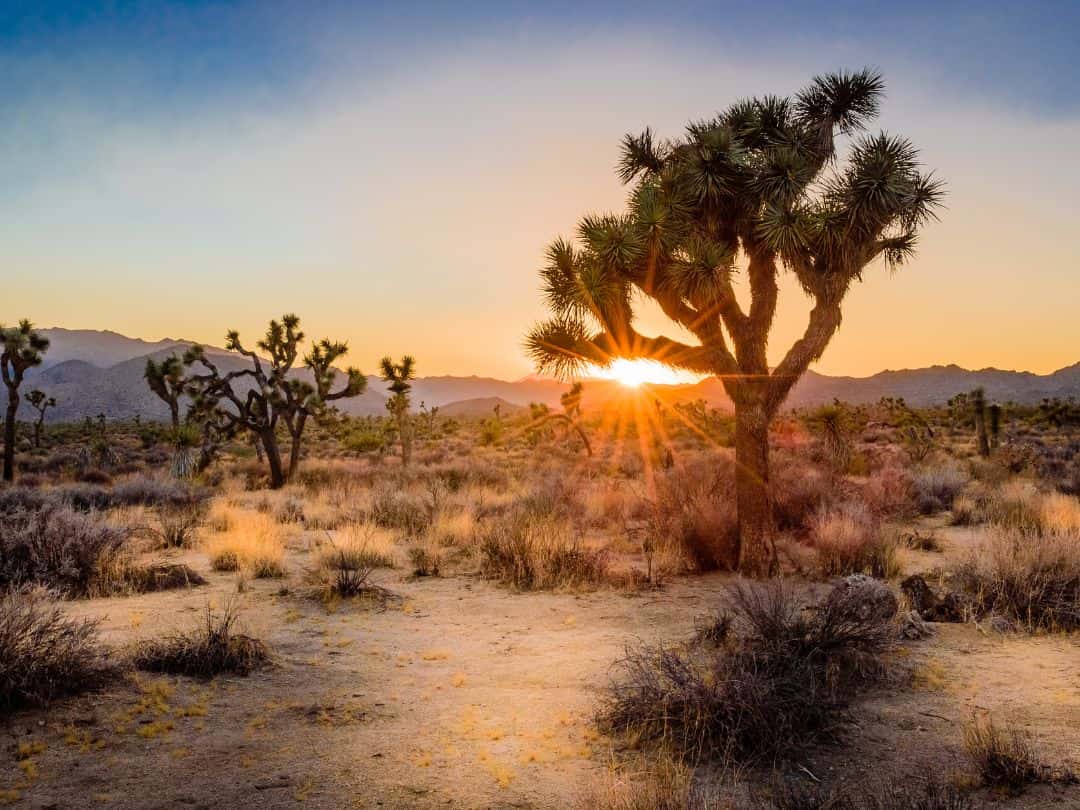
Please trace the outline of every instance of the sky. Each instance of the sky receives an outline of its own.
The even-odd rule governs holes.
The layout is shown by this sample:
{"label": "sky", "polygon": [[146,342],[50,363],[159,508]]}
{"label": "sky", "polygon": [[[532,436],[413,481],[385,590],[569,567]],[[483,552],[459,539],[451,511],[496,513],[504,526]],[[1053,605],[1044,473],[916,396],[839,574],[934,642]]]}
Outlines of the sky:
{"label": "sky", "polygon": [[[896,274],[875,266],[848,296],[843,325],[815,371],[861,376],[885,369],[952,363],[1047,372],[1080,361],[1080,250],[1077,239],[1080,125],[1080,3],[1001,2],[597,3],[340,3],[323,0],[183,3],[3,0],[0,20],[0,322],[28,317],[41,326],[106,329],[149,339],[184,338],[220,345],[231,327],[254,342],[270,317],[296,311],[310,336],[349,340],[352,361],[369,372],[383,354],[415,354],[421,374],[476,374],[515,379],[532,371],[521,347],[522,335],[544,312],[536,273],[546,245],[557,235],[570,235],[582,214],[620,209],[626,193],[613,172],[622,135],[649,126],[666,137],[748,95],[796,93],[816,73],[868,65],[883,71],[888,87],[878,127],[909,136],[920,148],[924,164],[948,182],[947,211],[922,236],[919,256]],[[809,302],[787,279],[769,353],[775,363],[804,327]],[[642,332],[676,334],[658,312],[642,307]]]}

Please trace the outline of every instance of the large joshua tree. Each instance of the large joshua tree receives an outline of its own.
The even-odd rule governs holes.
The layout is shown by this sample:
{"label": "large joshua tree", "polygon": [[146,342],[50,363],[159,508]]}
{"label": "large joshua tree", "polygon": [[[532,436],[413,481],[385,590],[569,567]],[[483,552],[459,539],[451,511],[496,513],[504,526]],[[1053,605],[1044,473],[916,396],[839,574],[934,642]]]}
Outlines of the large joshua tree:
{"label": "large joshua tree", "polygon": [[[305,335],[299,329],[299,317],[285,314],[280,322],[272,319],[264,338],[255,345],[268,359],[244,346],[235,330],[227,333],[226,348],[247,358],[252,366],[223,374],[200,346],[192,347],[184,357],[185,365],[199,364],[206,373],[189,375],[186,389],[194,398],[193,408],[205,413],[213,412],[231,430],[246,430],[256,436],[264,449],[269,468],[271,488],[279,488],[294,476],[299,466],[302,435],[309,417],[322,414],[330,402],[359,395],[366,389],[366,379],[360,371],[349,367],[344,385],[336,391],[331,390],[339,374],[332,364],[348,352],[347,344],[318,341],[302,359],[313,375],[313,384],[295,376],[294,370]],[[291,442],[288,468],[283,465],[277,430],[283,423],[289,435]]]}
{"label": "large joshua tree", "polygon": [[[837,136],[858,134],[876,117],[884,85],[879,73],[864,70],[819,76],[793,98],[769,96],[740,101],[712,119],[690,123],[681,139],[658,141],[650,130],[624,137],[618,174],[631,188],[625,213],[585,217],[578,225],[578,244],[560,238],[550,245],[540,277],[553,319],[533,327],[526,345],[539,368],[567,376],[589,363],[605,365],[617,358],[650,358],[672,366],[720,377],[736,411],[736,484],[740,534],[737,563],[745,573],[766,574],[775,568],[767,428],[797,380],[823,352],[840,325],[843,298],[869,265],[879,259],[892,268],[913,256],[920,227],[933,217],[944,193],[940,183],[921,169],[916,148],[906,139],[885,133],[857,136],[841,159]],[[813,303],[804,332],[772,369],[765,355],[778,301],[779,272],[790,272]],[[692,342],[640,334],[634,327],[635,296],[653,299],[670,320],[694,337]],[[736,298],[735,277],[742,273],[749,291],[748,307]]]}
{"label": "large joshua tree", "polygon": [[402,455],[402,465],[407,466],[411,460],[412,440],[412,426],[409,412],[411,384],[415,376],[415,359],[411,356],[405,355],[399,363],[394,363],[392,358],[388,356],[381,360],[381,379],[387,383],[391,395],[386,404],[387,409],[396,421]]}
{"label": "large joshua tree", "polygon": [[16,426],[16,417],[20,402],[19,389],[27,369],[40,365],[50,342],[48,338],[38,333],[30,321],[23,319],[18,326],[6,328],[0,323],[0,377],[7,388],[8,397],[4,427],[4,446],[3,481],[14,481]]}

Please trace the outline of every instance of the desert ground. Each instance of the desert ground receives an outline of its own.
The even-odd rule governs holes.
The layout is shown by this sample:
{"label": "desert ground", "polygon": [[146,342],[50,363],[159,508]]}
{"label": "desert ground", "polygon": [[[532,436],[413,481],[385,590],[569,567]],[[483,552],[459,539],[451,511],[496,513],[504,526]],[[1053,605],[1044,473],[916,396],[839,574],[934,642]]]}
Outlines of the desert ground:
{"label": "desert ground", "polygon": [[[6,665],[0,800],[27,807],[371,807],[555,808],[570,807],[843,807],[844,791],[875,791],[886,807],[1080,807],[1080,638],[1077,634],[1080,504],[1074,492],[1075,448],[1065,431],[1014,415],[989,459],[978,455],[970,429],[944,412],[925,415],[942,423],[929,448],[881,409],[850,409],[840,430],[832,412],[794,414],[776,431],[774,456],[780,577],[754,584],[724,569],[732,523],[731,460],[721,413],[702,426],[675,419],[656,442],[641,425],[611,429],[608,418],[582,419],[595,453],[586,456],[575,433],[552,425],[532,431],[528,415],[466,420],[420,432],[411,464],[403,468],[392,443],[374,452],[349,450],[348,425],[314,436],[295,481],[271,491],[252,448],[236,442],[191,482],[172,477],[168,444],[139,437],[145,425],[70,426],[56,429],[40,450],[25,453],[22,483],[2,490],[9,559],[27,516],[60,509],[86,537],[110,530],[113,544],[88,561],[68,549],[30,569],[16,596],[96,629],[78,665],[104,670],[83,685],[25,683]],[[616,662],[659,645],[695,656],[706,628],[733,605],[733,586],[782,589],[801,606],[818,606],[849,575],[868,577],[897,599],[886,620],[888,641],[872,651],[880,675],[830,703],[828,728],[808,727],[778,744],[719,755],[681,748],[675,738],[604,722],[605,695],[626,672]],[[1015,783],[996,779],[972,754],[971,729],[988,721],[1029,748],[1033,765]],[[170,656],[226,614],[236,619],[226,634],[256,644],[260,653],[205,666],[198,652]],[[914,616],[908,577],[916,573],[939,595],[956,594],[956,615]],[[1051,595],[1049,602],[988,595],[1002,578]],[[1059,551],[1033,561],[1004,540],[1015,536]],[[77,448],[107,436],[108,455],[82,465]],[[934,803],[911,804],[928,779],[950,794]],[[710,656],[741,648],[722,638]],[[798,805],[787,790],[819,792]]]}

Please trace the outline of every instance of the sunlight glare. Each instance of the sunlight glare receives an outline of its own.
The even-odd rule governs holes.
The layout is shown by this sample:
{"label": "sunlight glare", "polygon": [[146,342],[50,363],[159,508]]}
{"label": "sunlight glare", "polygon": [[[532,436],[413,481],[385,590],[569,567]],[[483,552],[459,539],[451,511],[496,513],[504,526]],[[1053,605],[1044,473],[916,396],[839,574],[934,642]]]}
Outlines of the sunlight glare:
{"label": "sunlight glare", "polygon": [[675,369],[653,360],[639,360],[617,359],[605,367],[592,367],[585,376],[600,379],[614,380],[627,387],[636,388],[646,383],[664,385],[673,385],[698,382],[703,376],[691,372]]}

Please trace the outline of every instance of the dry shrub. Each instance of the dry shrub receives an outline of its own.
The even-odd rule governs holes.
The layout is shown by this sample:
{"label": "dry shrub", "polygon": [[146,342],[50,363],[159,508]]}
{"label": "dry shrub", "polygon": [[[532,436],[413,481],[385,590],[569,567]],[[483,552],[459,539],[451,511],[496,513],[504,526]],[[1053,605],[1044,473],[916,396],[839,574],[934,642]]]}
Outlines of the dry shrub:
{"label": "dry shrub", "polygon": [[192,545],[196,533],[203,520],[203,509],[199,504],[189,505],[178,505],[164,504],[155,508],[157,524],[153,529],[154,534],[165,548],[183,548]]}
{"label": "dry shrub", "polygon": [[208,678],[223,673],[246,675],[267,662],[269,657],[265,644],[257,639],[233,631],[239,617],[235,603],[229,603],[218,615],[208,604],[204,621],[189,632],[176,634],[165,639],[143,642],[137,646],[133,658],[134,665],[140,670]]}
{"label": "dry shrub", "polygon": [[977,498],[972,495],[960,494],[954,498],[952,506],[952,524],[958,526],[968,526],[978,524],[982,519],[983,511]]}
{"label": "dry shrub", "polygon": [[0,714],[25,706],[41,706],[58,697],[98,687],[115,671],[98,641],[96,620],[68,618],[47,592],[35,589],[9,590],[0,597]]}
{"label": "dry shrub", "polygon": [[203,547],[210,559],[212,568],[221,571],[234,571],[243,569],[256,578],[272,578],[285,576],[284,557],[285,533],[280,524],[270,515],[246,510],[232,510],[230,519],[233,527],[228,533],[210,535],[203,540]]}
{"label": "dry shrub", "polygon": [[1080,533],[1058,532],[1042,535],[1015,529],[994,528],[988,530],[979,546],[954,568],[954,580],[969,599],[976,613],[1003,615],[1033,630],[1057,630],[1068,631],[1080,628]]}
{"label": "dry shrub", "polygon": [[894,463],[890,463],[873,472],[862,488],[862,496],[865,503],[875,512],[880,515],[900,515],[908,513],[912,509],[913,493],[913,484],[911,476],[906,469]]}
{"label": "dry shrub", "polygon": [[433,544],[438,547],[464,547],[471,544],[477,532],[476,521],[472,512],[466,508],[453,512],[442,512],[436,517],[428,531],[428,537]]}
{"label": "dry shrub", "polygon": [[1029,784],[1071,779],[1071,775],[1063,771],[1058,771],[1043,762],[1030,735],[1016,728],[1003,728],[996,725],[990,717],[983,719],[974,718],[964,727],[963,736],[965,748],[984,785],[1013,794],[1019,793]]}
{"label": "dry shrub", "polygon": [[999,527],[1039,533],[1043,530],[1043,516],[1039,494],[1028,485],[1018,481],[1008,484],[988,494],[982,499],[981,510],[986,521]]}
{"label": "dry shrub", "polygon": [[608,773],[604,779],[584,796],[579,806],[593,810],[718,810],[731,805],[711,795],[708,789],[694,782],[693,772],[682,763],[663,757],[654,762],[644,762],[641,769],[633,772]]}
{"label": "dry shrub", "polygon": [[660,548],[673,543],[690,566],[699,571],[733,568],[737,562],[738,524],[735,503],[733,462],[728,454],[716,454],[703,463],[687,463],[656,476],[655,493],[648,516],[649,532],[656,547]]}
{"label": "dry shrub", "polygon": [[895,538],[883,534],[878,518],[862,504],[849,502],[829,511],[821,510],[810,524],[810,543],[817,550],[820,568],[824,575],[829,576],[863,573],[886,579],[896,576],[900,572],[896,554],[897,543]]}
{"label": "dry shrub", "polygon": [[436,577],[440,575],[441,563],[441,555],[437,547],[429,544],[421,544],[409,548],[408,553],[409,559],[413,569],[413,577]]}
{"label": "dry shrub", "polygon": [[603,551],[587,549],[563,521],[549,515],[541,515],[520,510],[492,523],[483,534],[480,545],[482,575],[521,590],[534,590],[596,587],[609,579],[608,555]]}
{"label": "dry shrub", "polygon": [[952,465],[944,464],[940,466],[924,467],[915,471],[912,479],[913,495],[916,507],[921,514],[929,514],[949,510],[955,498],[969,481],[969,476],[961,469]]}
{"label": "dry shrub", "polygon": [[80,514],[65,506],[47,504],[37,511],[12,513],[3,518],[3,530],[0,534],[0,587],[6,587],[35,584],[53,588],[66,597],[81,597],[109,590],[105,575],[112,567],[117,557],[122,554],[129,533],[125,528],[113,525],[96,514]]}
{"label": "dry shrub", "polygon": [[836,498],[837,481],[825,470],[793,454],[779,454],[773,457],[771,477],[776,527],[779,531],[801,534],[807,530],[815,516],[824,508],[832,504]]}
{"label": "dry shrub", "polygon": [[781,758],[836,734],[839,716],[861,686],[884,675],[883,655],[895,637],[889,610],[867,609],[863,588],[838,589],[817,609],[807,610],[780,581],[764,585],[738,585],[728,590],[734,629],[723,645],[692,645],[686,649],[644,645],[627,651],[598,711],[598,723],[608,733],[624,734],[669,750],[690,762],[711,758],[737,766]]}
{"label": "dry shrub", "polygon": [[870,780],[861,783],[827,786],[799,781],[777,781],[766,796],[758,796],[754,804],[761,810],[975,810],[976,804],[961,789],[935,776],[923,781],[904,777],[892,781]]}
{"label": "dry shrub", "polygon": [[403,490],[391,484],[381,486],[373,492],[370,514],[371,521],[380,528],[399,530],[411,535],[419,535],[430,525],[431,519],[427,504],[421,496]]}
{"label": "dry shrub", "polygon": [[370,524],[352,523],[347,525],[318,549],[316,555],[316,565],[318,574],[334,595],[345,598],[357,596],[369,589],[368,580],[373,571],[379,568],[390,568],[394,566],[394,545],[392,535]]}
{"label": "dry shrub", "polygon": [[1056,533],[1071,533],[1080,537],[1080,498],[1073,495],[1058,493],[1052,493],[1041,496],[1039,506],[1041,524],[1044,531]]}

